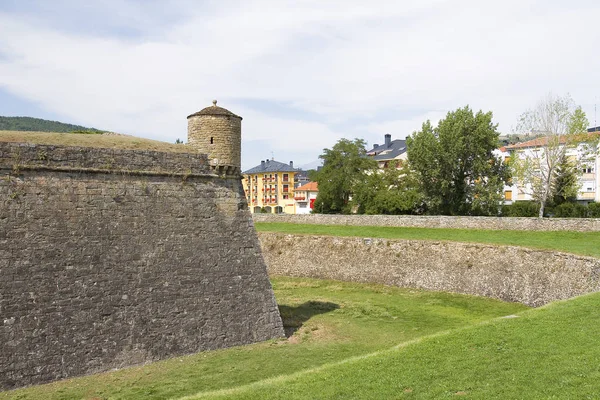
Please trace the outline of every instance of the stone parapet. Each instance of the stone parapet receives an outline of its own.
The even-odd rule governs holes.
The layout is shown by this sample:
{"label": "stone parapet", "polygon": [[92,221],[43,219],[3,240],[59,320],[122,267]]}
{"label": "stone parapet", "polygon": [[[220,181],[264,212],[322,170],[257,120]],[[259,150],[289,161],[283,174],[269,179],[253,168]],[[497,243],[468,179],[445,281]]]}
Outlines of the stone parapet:
{"label": "stone parapet", "polygon": [[17,171],[27,169],[66,171],[82,171],[133,174],[197,175],[215,175],[214,170],[210,166],[206,155],[193,152],[187,153],[161,152],[155,151],[61,146],[6,142],[0,142],[0,168]]}

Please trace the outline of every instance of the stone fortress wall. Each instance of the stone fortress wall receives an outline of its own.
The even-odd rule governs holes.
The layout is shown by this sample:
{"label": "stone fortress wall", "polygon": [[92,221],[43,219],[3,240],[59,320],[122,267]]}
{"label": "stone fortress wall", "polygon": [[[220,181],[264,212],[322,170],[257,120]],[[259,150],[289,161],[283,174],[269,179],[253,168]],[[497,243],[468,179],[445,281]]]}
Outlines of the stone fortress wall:
{"label": "stone fortress wall", "polygon": [[205,154],[175,153],[0,143],[0,390],[102,371],[200,351],[251,343],[283,336],[283,327],[242,187],[238,166],[215,168]]}
{"label": "stone fortress wall", "polygon": [[484,296],[514,302],[519,302],[532,306],[540,306],[550,302],[600,290],[600,259],[557,252],[516,247],[468,243],[415,240],[395,240],[368,238],[292,235],[280,233],[260,232],[259,236],[270,275],[276,275],[338,280],[365,283],[376,283],[401,287],[443,291]]}

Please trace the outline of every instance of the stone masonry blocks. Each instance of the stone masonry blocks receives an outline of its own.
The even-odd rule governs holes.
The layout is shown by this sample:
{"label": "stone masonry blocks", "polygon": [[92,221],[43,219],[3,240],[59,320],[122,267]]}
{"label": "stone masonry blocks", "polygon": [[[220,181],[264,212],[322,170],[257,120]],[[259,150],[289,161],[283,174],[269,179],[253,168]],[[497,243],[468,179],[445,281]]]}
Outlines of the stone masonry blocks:
{"label": "stone masonry blocks", "polygon": [[238,177],[220,178],[213,175],[204,155],[21,145],[0,142],[0,344],[0,389],[9,389],[207,350],[251,343],[282,336],[283,328],[255,231]]}
{"label": "stone masonry blocks", "polygon": [[198,115],[189,117],[188,122],[188,145],[201,153],[207,154],[210,161],[211,165],[229,165],[237,167],[239,169],[241,165],[241,119],[237,117],[226,115],[212,116],[214,115]]}

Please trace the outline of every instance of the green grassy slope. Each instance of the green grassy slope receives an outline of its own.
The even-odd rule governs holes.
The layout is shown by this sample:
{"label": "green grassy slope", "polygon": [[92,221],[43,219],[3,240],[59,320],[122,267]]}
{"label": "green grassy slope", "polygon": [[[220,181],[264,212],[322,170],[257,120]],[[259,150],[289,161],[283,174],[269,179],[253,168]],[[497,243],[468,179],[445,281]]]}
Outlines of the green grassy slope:
{"label": "green grassy slope", "polygon": [[201,392],[232,388],[337,362],[351,357],[368,354],[445,330],[470,326],[492,318],[526,310],[526,306],[473,296],[321,280],[275,277],[273,283],[276,296],[287,329],[297,331],[290,338],[223,350],[200,353],[192,356],[177,358],[140,367],[58,382],[0,394],[0,399],[154,399],[174,398]]}
{"label": "green grassy slope", "polygon": [[483,243],[520,246],[532,248],[554,250],[596,257],[600,257],[600,232],[545,231],[514,231],[431,228],[387,227],[365,226],[345,226],[279,223],[255,223],[258,232],[278,232],[294,234],[306,234],[340,236],[368,237],[394,239],[437,240]]}
{"label": "green grassy slope", "polygon": [[89,128],[77,125],[30,117],[12,117],[0,116],[0,130],[15,131],[27,131],[50,132],[57,132],[66,133],[80,130],[87,131],[96,131],[101,132],[98,130],[93,128]]}
{"label": "green grassy slope", "polygon": [[498,319],[478,326],[435,335],[365,357],[327,366],[293,376],[262,382],[232,391],[194,396],[188,398],[275,399],[335,398],[352,399],[429,399],[461,397],[475,399],[599,399],[600,393],[600,294],[596,293],[524,312],[517,318]]}

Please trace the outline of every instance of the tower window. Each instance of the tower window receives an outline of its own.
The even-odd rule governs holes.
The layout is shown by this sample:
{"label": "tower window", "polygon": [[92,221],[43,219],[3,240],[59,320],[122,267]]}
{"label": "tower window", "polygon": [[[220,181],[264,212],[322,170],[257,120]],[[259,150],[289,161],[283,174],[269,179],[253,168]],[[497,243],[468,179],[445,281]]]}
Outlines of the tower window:
{"label": "tower window", "polygon": [[213,144],[213,137],[211,137],[210,140],[210,144]]}

